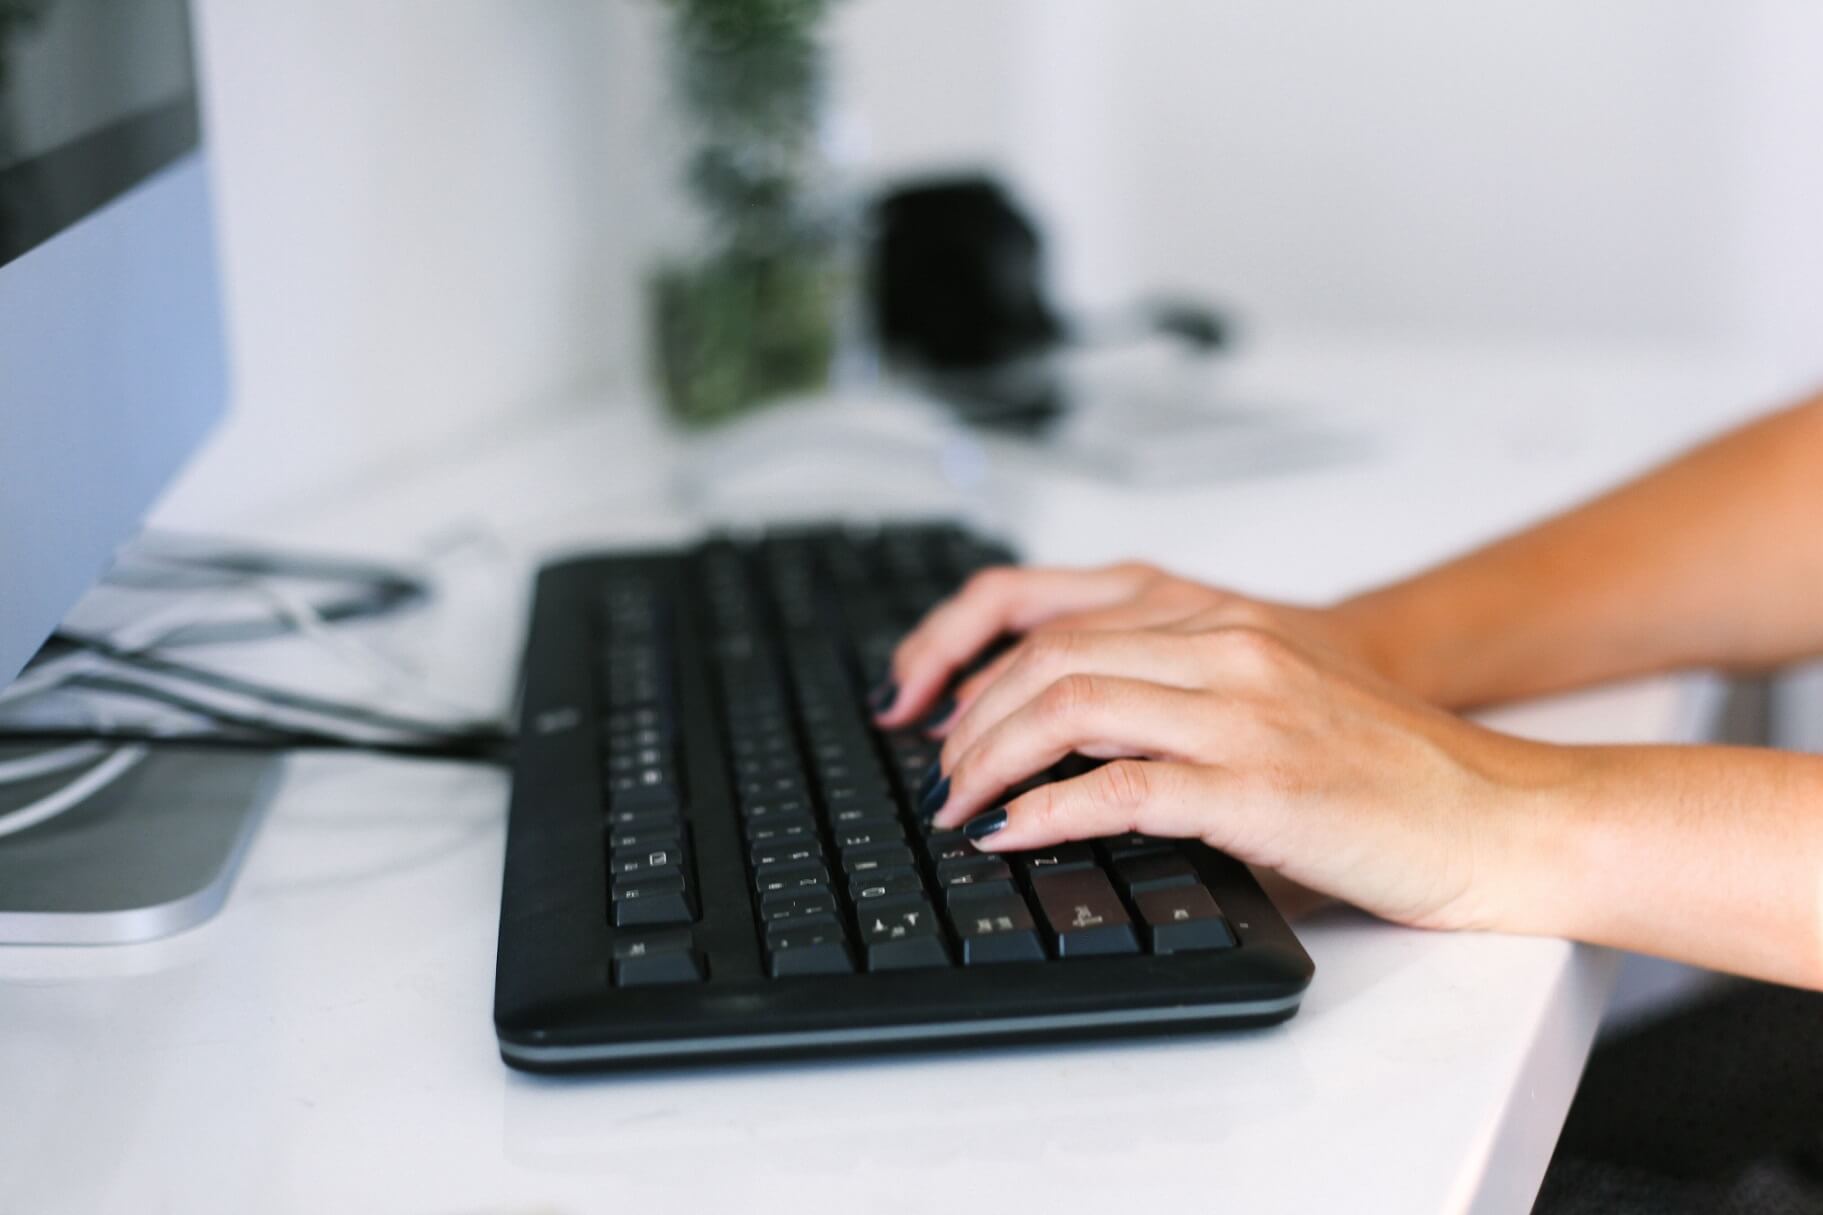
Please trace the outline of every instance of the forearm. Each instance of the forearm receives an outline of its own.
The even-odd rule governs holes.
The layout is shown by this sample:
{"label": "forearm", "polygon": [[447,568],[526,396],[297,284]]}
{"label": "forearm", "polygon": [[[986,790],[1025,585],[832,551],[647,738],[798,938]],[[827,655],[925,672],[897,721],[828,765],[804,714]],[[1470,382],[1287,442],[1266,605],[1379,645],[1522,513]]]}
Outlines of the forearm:
{"label": "forearm", "polygon": [[1332,610],[1385,675],[1434,703],[1463,708],[1630,675],[1683,667],[1762,668],[1823,651],[1823,395],[1731,433],[1585,506],[1405,581],[1353,598]]}
{"label": "forearm", "polygon": [[1823,758],[1741,748],[1707,747],[1552,748],[1541,778],[1493,833],[1485,924],[1498,930],[1569,937],[1789,984],[1823,989]]}

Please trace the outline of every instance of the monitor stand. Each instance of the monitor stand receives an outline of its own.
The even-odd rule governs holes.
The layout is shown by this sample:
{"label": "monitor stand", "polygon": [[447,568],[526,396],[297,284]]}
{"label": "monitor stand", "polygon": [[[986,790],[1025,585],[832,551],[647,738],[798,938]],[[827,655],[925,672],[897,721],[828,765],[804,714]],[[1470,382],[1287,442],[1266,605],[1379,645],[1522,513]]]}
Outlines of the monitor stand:
{"label": "monitor stand", "polygon": [[[283,760],[270,754],[175,748],[157,750],[111,785],[64,814],[11,836],[0,837],[0,944],[121,944],[167,936],[207,920],[220,909],[275,788]],[[0,788],[0,813],[36,800],[70,779],[68,773]]]}

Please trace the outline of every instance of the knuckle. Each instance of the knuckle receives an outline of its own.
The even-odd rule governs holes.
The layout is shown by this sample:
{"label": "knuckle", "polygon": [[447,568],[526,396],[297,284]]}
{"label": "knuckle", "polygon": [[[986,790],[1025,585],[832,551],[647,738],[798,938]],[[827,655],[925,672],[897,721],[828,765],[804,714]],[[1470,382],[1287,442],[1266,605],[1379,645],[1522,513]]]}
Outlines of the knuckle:
{"label": "knuckle", "polygon": [[1220,629],[1210,634],[1210,643],[1225,662],[1243,678],[1258,682],[1271,682],[1285,674],[1296,660],[1295,652],[1283,638],[1263,628],[1242,625]]}
{"label": "knuckle", "polygon": [[1040,668],[1065,666],[1080,649],[1082,640],[1078,634],[1063,629],[1034,634],[1026,640],[1024,649],[1029,661]]}
{"label": "knuckle", "polygon": [[1031,791],[1019,800],[1018,809],[1039,832],[1047,837],[1057,832],[1068,816],[1066,799],[1058,784],[1050,784]]}
{"label": "knuckle", "polygon": [[1098,791],[1105,807],[1118,812],[1133,812],[1146,803],[1150,797],[1153,774],[1143,760],[1119,759],[1106,765],[1100,770],[1102,775],[1098,785]]}
{"label": "knuckle", "polygon": [[1079,673],[1065,676],[1051,683],[1040,696],[1037,707],[1042,717],[1051,722],[1064,722],[1074,718],[1097,700],[1101,682],[1094,676]]}
{"label": "knuckle", "polygon": [[1067,669],[1074,643],[1066,633],[1035,633],[1025,638],[1014,653],[1013,666],[1023,678],[1041,679],[1048,673]]}

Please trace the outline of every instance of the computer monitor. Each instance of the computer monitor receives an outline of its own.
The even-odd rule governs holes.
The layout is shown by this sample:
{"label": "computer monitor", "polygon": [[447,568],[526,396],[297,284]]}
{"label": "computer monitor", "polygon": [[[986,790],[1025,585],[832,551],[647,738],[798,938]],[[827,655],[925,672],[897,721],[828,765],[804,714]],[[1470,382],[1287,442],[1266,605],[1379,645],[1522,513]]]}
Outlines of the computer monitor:
{"label": "computer monitor", "polygon": [[[206,145],[201,127],[190,15],[185,0],[0,0],[0,687],[13,680],[126,539],[226,406],[226,370]],[[48,821],[0,836],[0,943],[103,943],[158,937],[207,917],[221,904],[251,834],[272,770],[271,760],[160,751],[104,758],[135,760],[132,769]],[[0,791],[0,819],[12,808],[15,826],[36,820],[13,804],[45,806],[46,783],[12,779]]]}
{"label": "computer monitor", "polygon": [[185,0],[0,0],[0,684],[13,678],[97,575],[223,410],[226,397],[224,338],[205,144],[202,136],[189,16]]}

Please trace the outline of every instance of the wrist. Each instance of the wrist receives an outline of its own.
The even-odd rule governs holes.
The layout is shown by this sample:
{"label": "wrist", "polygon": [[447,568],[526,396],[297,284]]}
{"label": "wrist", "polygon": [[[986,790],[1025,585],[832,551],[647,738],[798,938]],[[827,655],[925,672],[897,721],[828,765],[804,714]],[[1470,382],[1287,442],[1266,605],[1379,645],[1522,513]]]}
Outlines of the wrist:
{"label": "wrist", "polygon": [[1396,586],[1370,591],[1341,601],[1324,610],[1327,621],[1337,636],[1339,647],[1391,684],[1421,700],[1437,704],[1442,689],[1431,674],[1431,655],[1435,649],[1434,633],[1422,624],[1420,614]]}
{"label": "wrist", "polygon": [[1654,872],[1682,843],[1658,831],[1658,811],[1699,793],[1691,773],[1667,773],[1694,749],[1606,745],[1561,745],[1513,740],[1527,752],[1525,762],[1508,781],[1510,793],[1487,838],[1487,852],[1493,856],[1485,926],[1494,931],[1624,945],[1641,938],[1639,918],[1653,919],[1662,910],[1649,894]]}
{"label": "wrist", "polygon": [[1443,917],[1449,928],[1533,935],[1573,936],[1577,915],[1571,896],[1582,887],[1584,844],[1578,836],[1590,820],[1581,810],[1595,777],[1597,749],[1540,743],[1484,730],[1490,745],[1471,761],[1482,782],[1478,795],[1464,800],[1466,828],[1462,835],[1470,872],[1460,897]]}

